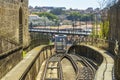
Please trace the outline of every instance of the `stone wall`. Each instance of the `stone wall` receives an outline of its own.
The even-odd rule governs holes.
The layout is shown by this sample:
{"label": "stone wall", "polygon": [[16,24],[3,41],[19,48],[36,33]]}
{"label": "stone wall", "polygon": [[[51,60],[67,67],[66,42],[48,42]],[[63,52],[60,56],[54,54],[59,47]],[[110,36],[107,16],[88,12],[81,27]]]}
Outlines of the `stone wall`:
{"label": "stone wall", "polygon": [[3,36],[10,39],[11,40],[19,44],[21,39],[20,38],[22,37],[23,46],[27,46],[29,44],[29,40],[28,25],[28,0],[23,0],[25,1],[21,0],[0,0],[0,36]]}
{"label": "stone wall", "polygon": [[[17,65],[8,73],[0,80],[9,80],[7,79],[12,80],[35,80],[39,72],[41,66],[43,62],[44,61],[50,57],[55,54],[54,49],[53,50],[54,46],[52,45],[47,45],[49,46],[41,45],[43,46],[39,46],[33,49],[33,50],[28,52],[26,56],[27,57],[23,57],[25,58]],[[17,70],[17,75],[16,73]]]}
{"label": "stone wall", "polygon": [[24,77],[23,79],[26,80],[35,80],[38,74],[40,69],[43,62],[53,55],[54,55],[54,53],[52,49],[52,47],[48,47],[50,48],[47,47],[45,48],[44,48],[41,52],[39,56],[34,63],[29,71]]}
{"label": "stone wall", "polygon": [[110,6],[109,14],[110,28],[109,32],[110,30],[109,35],[111,40],[118,40],[120,43],[120,25],[119,27],[120,23],[120,10],[119,6],[120,4],[120,0],[118,3],[111,7]]}
{"label": "stone wall", "polygon": [[23,57],[22,56],[22,46],[18,46],[20,47],[16,47],[15,49],[9,50],[10,51],[3,53],[5,54],[0,54],[0,78],[1,78],[7,73],[16,65],[21,61]]}
{"label": "stone wall", "polygon": [[1,54],[7,51],[16,47],[18,45],[14,43],[13,43],[8,39],[4,39],[0,37],[0,54]]}
{"label": "stone wall", "polygon": [[[115,55],[115,76],[117,80],[120,80],[120,67],[119,69],[120,65],[120,62],[119,64],[120,60],[120,5],[119,7],[120,3],[120,0],[118,3],[111,7],[110,8],[109,13],[110,17],[109,15],[110,25],[110,31],[109,29],[110,32],[109,33],[110,39],[114,41],[117,40],[119,42],[118,46],[119,44],[118,50],[119,50],[118,54],[115,54],[115,52],[113,52]],[[112,45],[111,44],[109,45],[113,50],[115,47],[116,46],[111,47]]]}
{"label": "stone wall", "polygon": [[[113,80],[114,77],[113,76],[114,72],[113,74],[114,61],[111,55],[108,51],[89,45],[84,44],[80,45],[75,45],[71,47],[70,48],[68,52],[74,54],[75,54],[88,58],[90,60],[89,63],[90,61],[90,65],[92,60],[92,64],[93,62],[96,63],[91,65],[96,69],[94,80]],[[119,80],[120,78],[118,79],[115,80]]]}
{"label": "stone wall", "polygon": [[30,38],[28,30],[28,0],[0,0],[0,78],[6,74],[8,72],[17,64],[22,60],[22,48],[28,46],[30,42]]}
{"label": "stone wall", "polygon": [[83,45],[77,45],[75,46],[70,47],[69,51],[67,52],[71,54],[71,53],[75,53],[79,55],[90,59],[96,63],[98,68],[99,64],[100,66],[103,61],[103,56],[97,51],[93,49]]}

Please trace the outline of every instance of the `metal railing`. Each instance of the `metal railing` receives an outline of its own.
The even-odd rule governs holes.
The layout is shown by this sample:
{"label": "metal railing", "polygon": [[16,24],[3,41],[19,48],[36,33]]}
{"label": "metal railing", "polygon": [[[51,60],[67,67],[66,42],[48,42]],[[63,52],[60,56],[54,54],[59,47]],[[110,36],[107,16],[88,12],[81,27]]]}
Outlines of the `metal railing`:
{"label": "metal railing", "polygon": [[34,32],[30,32],[31,41],[29,46],[29,50],[28,51],[32,49],[37,46],[41,45],[45,45],[49,44],[49,37],[48,36],[43,34],[43,33]]}
{"label": "metal railing", "polygon": [[35,32],[44,33],[48,33],[61,34],[68,34],[81,35],[87,36],[91,34],[91,32],[89,31],[76,30],[72,31],[74,30],[59,30],[59,32],[55,29],[48,29],[42,28],[44,29],[36,28],[32,28],[28,30],[30,31],[28,32]]}

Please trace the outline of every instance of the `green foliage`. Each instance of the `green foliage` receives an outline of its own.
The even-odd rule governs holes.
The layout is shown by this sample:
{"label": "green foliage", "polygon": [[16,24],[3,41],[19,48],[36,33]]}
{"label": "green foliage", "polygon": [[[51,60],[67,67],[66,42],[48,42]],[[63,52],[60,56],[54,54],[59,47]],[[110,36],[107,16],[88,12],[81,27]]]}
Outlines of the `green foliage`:
{"label": "green foliage", "polygon": [[105,22],[101,22],[100,25],[100,37],[103,38],[108,38],[109,25],[109,21],[103,21]]}
{"label": "green foliage", "polygon": [[82,15],[81,16],[81,20],[84,21],[91,21],[89,20],[93,21],[93,15],[91,14],[84,14]]}
{"label": "green foliage", "polygon": [[74,21],[75,20],[79,20],[81,18],[81,14],[77,12],[72,12],[68,15],[70,16],[67,16],[67,19],[70,20]]}
{"label": "green foliage", "polygon": [[52,10],[49,12],[55,15],[61,15],[65,13],[61,8],[56,8]]}
{"label": "green foliage", "polygon": [[88,21],[93,20],[93,15],[91,14],[81,14],[78,12],[72,12],[68,15],[70,16],[67,16],[68,21],[69,20],[73,20],[71,21],[75,20]]}
{"label": "green foliage", "polygon": [[43,12],[39,13],[33,13],[39,16],[40,17],[44,16],[45,17],[46,17],[50,20],[58,19],[59,18],[55,15],[51,13],[46,12]]}

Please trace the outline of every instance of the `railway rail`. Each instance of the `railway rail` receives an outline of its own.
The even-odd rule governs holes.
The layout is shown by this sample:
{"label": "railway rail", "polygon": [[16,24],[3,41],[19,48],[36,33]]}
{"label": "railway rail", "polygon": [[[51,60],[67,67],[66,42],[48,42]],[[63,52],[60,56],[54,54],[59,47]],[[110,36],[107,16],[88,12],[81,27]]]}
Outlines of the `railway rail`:
{"label": "railway rail", "polygon": [[55,55],[49,58],[46,63],[44,70],[43,75],[41,79],[42,80],[63,80],[62,73],[62,68],[60,62],[61,58],[64,56],[60,54],[59,55]]}
{"label": "railway rail", "polygon": [[65,79],[64,79],[63,75],[63,71],[64,69],[62,67],[61,61],[65,58],[66,58],[71,62],[71,66],[73,66],[75,72],[74,72],[76,76],[75,78],[77,78],[74,80],[93,80],[95,75],[96,69],[93,65],[93,63],[89,61],[88,60],[88,59],[83,57],[71,54],[57,54],[49,58],[46,62],[46,64],[44,70],[42,74],[42,78],[39,80],[67,80]]}
{"label": "railway rail", "polygon": [[83,67],[79,69],[79,73],[77,77],[77,80],[93,80],[95,75],[96,69],[97,68],[94,68],[92,64],[88,62],[87,58],[83,57],[80,57],[82,61],[80,62],[82,62],[84,67]]}

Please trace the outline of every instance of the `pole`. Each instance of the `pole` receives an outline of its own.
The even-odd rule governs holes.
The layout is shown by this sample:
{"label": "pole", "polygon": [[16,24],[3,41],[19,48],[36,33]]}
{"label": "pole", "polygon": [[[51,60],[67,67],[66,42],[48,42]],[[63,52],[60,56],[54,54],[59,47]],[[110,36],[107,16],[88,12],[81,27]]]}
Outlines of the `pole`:
{"label": "pole", "polygon": [[87,15],[86,17],[86,45],[87,43]]}
{"label": "pole", "polygon": [[97,12],[96,15],[96,35],[98,39],[98,24],[97,19],[98,21],[97,16]]}
{"label": "pole", "polygon": [[73,44],[74,42],[74,20],[72,20],[72,24],[73,30]]}
{"label": "pole", "polygon": [[58,19],[58,34],[59,32],[59,26],[60,24]]}
{"label": "pole", "polygon": [[73,22],[73,39],[74,37],[74,30],[75,24],[73,20]]}
{"label": "pole", "polygon": [[95,35],[97,38],[97,13],[95,13]]}

